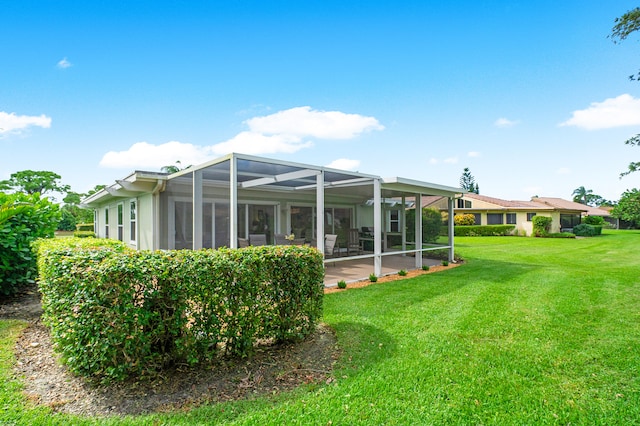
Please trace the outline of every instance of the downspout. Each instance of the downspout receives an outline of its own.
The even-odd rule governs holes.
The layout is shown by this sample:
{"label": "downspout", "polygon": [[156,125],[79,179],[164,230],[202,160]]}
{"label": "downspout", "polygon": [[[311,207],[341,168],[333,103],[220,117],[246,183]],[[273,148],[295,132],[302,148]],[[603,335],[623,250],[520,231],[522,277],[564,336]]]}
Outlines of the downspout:
{"label": "downspout", "polygon": [[160,245],[159,242],[160,237],[159,233],[160,213],[160,198],[159,194],[166,189],[166,179],[162,179],[157,182],[152,192],[153,207],[152,220],[152,233],[153,237],[152,242],[152,250],[158,250]]}
{"label": "downspout", "polygon": [[448,213],[449,221],[448,228],[449,246],[449,251],[448,258],[449,262],[453,262],[454,258],[454,206],[453,208],[455,197],[448,197]]}

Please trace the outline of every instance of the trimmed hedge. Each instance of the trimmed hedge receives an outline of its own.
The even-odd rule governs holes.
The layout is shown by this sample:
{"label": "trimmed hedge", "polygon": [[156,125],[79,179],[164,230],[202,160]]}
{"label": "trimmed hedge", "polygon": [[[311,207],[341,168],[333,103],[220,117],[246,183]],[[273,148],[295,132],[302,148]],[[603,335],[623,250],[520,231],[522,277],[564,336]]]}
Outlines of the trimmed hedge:
{"label": "trimmed hedge", "polygon": [[73,239],[75,247],[53,247],[43,244],[39,246],[40,286],[43,297],[44,322],[50,327],[53,342],[72,372],[105,380],[121,380],[133,375],[152,376],[166,366],[177,363],[193,364],[212,360],[222,353],[238,356],[249,356],[259,340],[283,341],[301,339],[313,331],[322,314],[324,268],[321,255],[315,248],[292,246],[265,246],[234,250],[228,249],[192,251],[188,250],[157,252],[127,250],[122,247],[91,247],[92,239]]}
{"label": "trimmed hedge", "polygon": [[598,235],[601,235],[602,231],[602,225],[593,225],[582,223],[583,224],[576,225],[573,229],[573,233],[577,236],[590,237]]}
{"label": "trimmed hedge", "polygon": [[454,236],[505,236],[512,235],[513,230],[515,229],[515,225],[462,225],[458,226],[454,226]]}

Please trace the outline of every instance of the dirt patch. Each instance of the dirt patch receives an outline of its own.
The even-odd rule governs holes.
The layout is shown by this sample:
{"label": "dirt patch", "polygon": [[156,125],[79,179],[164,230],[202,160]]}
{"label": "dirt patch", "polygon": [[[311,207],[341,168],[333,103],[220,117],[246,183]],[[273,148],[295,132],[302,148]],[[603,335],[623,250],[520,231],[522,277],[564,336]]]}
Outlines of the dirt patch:
{"label": "dirt patch", "polygon": [[367,279],[351,283],[348,283],[346,289],[339,289],[337,286],[325,288],[324,293],[327,294],[345,291],[356,288],[360,288],[372,285],[382,284],[426,274],[434,273],[453,268],[461,265],[461,263],[450,263],[446,266],[436,265],[438,266],[432,266],[426,271],[421,269],[409,270],[405,276],[401,276],[397,273],[384,276],[378,278],[377,282],[374,283]]}

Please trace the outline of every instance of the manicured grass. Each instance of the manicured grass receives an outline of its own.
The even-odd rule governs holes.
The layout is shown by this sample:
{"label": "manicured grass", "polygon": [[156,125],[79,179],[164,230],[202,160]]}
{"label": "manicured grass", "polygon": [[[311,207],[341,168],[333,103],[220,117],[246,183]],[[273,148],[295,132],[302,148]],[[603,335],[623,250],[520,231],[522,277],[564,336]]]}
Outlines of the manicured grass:
{"label": "manicured grass", "polygon": [[[589,424],[624,425],[640,423],[640,257],[638,253],[640,231],[606,231],[603,236],[585,239],[544,239],[509,237],[478,237],[456,238],[456,249],[467,261],[466,265],[444,272],[328,295],[325,300],[325,321],[335,329],[344,354],[336,365],[335,383],[311,385],[288,394],[251,401],[210,405],[189,412],[104,420],[108,423],[137,424],[387,424],[391,425],[420,424]],[[40,424],[41,419],[61,423],[81,420],[64,416],[45,417],[47,409],[24,407],[18,384],[10,378],[11,347],[21,323],[0,322],[0,423]]]}

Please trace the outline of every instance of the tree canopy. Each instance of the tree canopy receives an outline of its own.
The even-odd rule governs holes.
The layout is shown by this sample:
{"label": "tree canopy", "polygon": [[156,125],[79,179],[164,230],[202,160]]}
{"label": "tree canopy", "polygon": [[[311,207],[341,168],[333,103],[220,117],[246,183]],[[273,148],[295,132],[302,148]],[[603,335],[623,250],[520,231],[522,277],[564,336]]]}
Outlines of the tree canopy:
{"label": "tree canopy", "polygon": [[12,190],[16,192],[22,192],[31,195],[37,193],[43,196],[48,193],[53,192],[67,193],[70,189],[70,185],[64,185],[60,182],[61,176],[51,171],[39,171],[25,170],[11,174],[9,180],[0,181],[0,190]]}
{"label": "tree canopy", "polygon": [[[640,30],[640,7],[637,7],[629,11],[614,20],[615,24],[609,37],[616,43],[626,40],[631,34],[639,30]],[[621,178],[629,174],[640,170],[640,162],[631,162],[628,166],[627,171],[621,173],[619,177]],[[639,133],[625,142],[625,144],[633,146],[640,146],[640,135]],[[640,70],[638,72],[629,76],[630,80],[640,81]]]}
{"label": "tree canopy", "polygon": [[479,187],[474,177],[471,173],[468,167],[465,167],[460,178],[459,184],[461,188],[473,193],[479,194]]}
{"label": "tree canopy", "polygon": [[611,212],[612,216],[632,223],[636,227],[640,227],[640,190],[636,189],[628,190],[623,193],[618,203]]}
{"label": "tree canopy", "polygon": [[572,193],[574,203],[575,202],[587,205],[592,206],[612,205],[613,203],[605,199],[601,196],[593,193],[593,190],[587,189],[583,186],[578,187]]}

